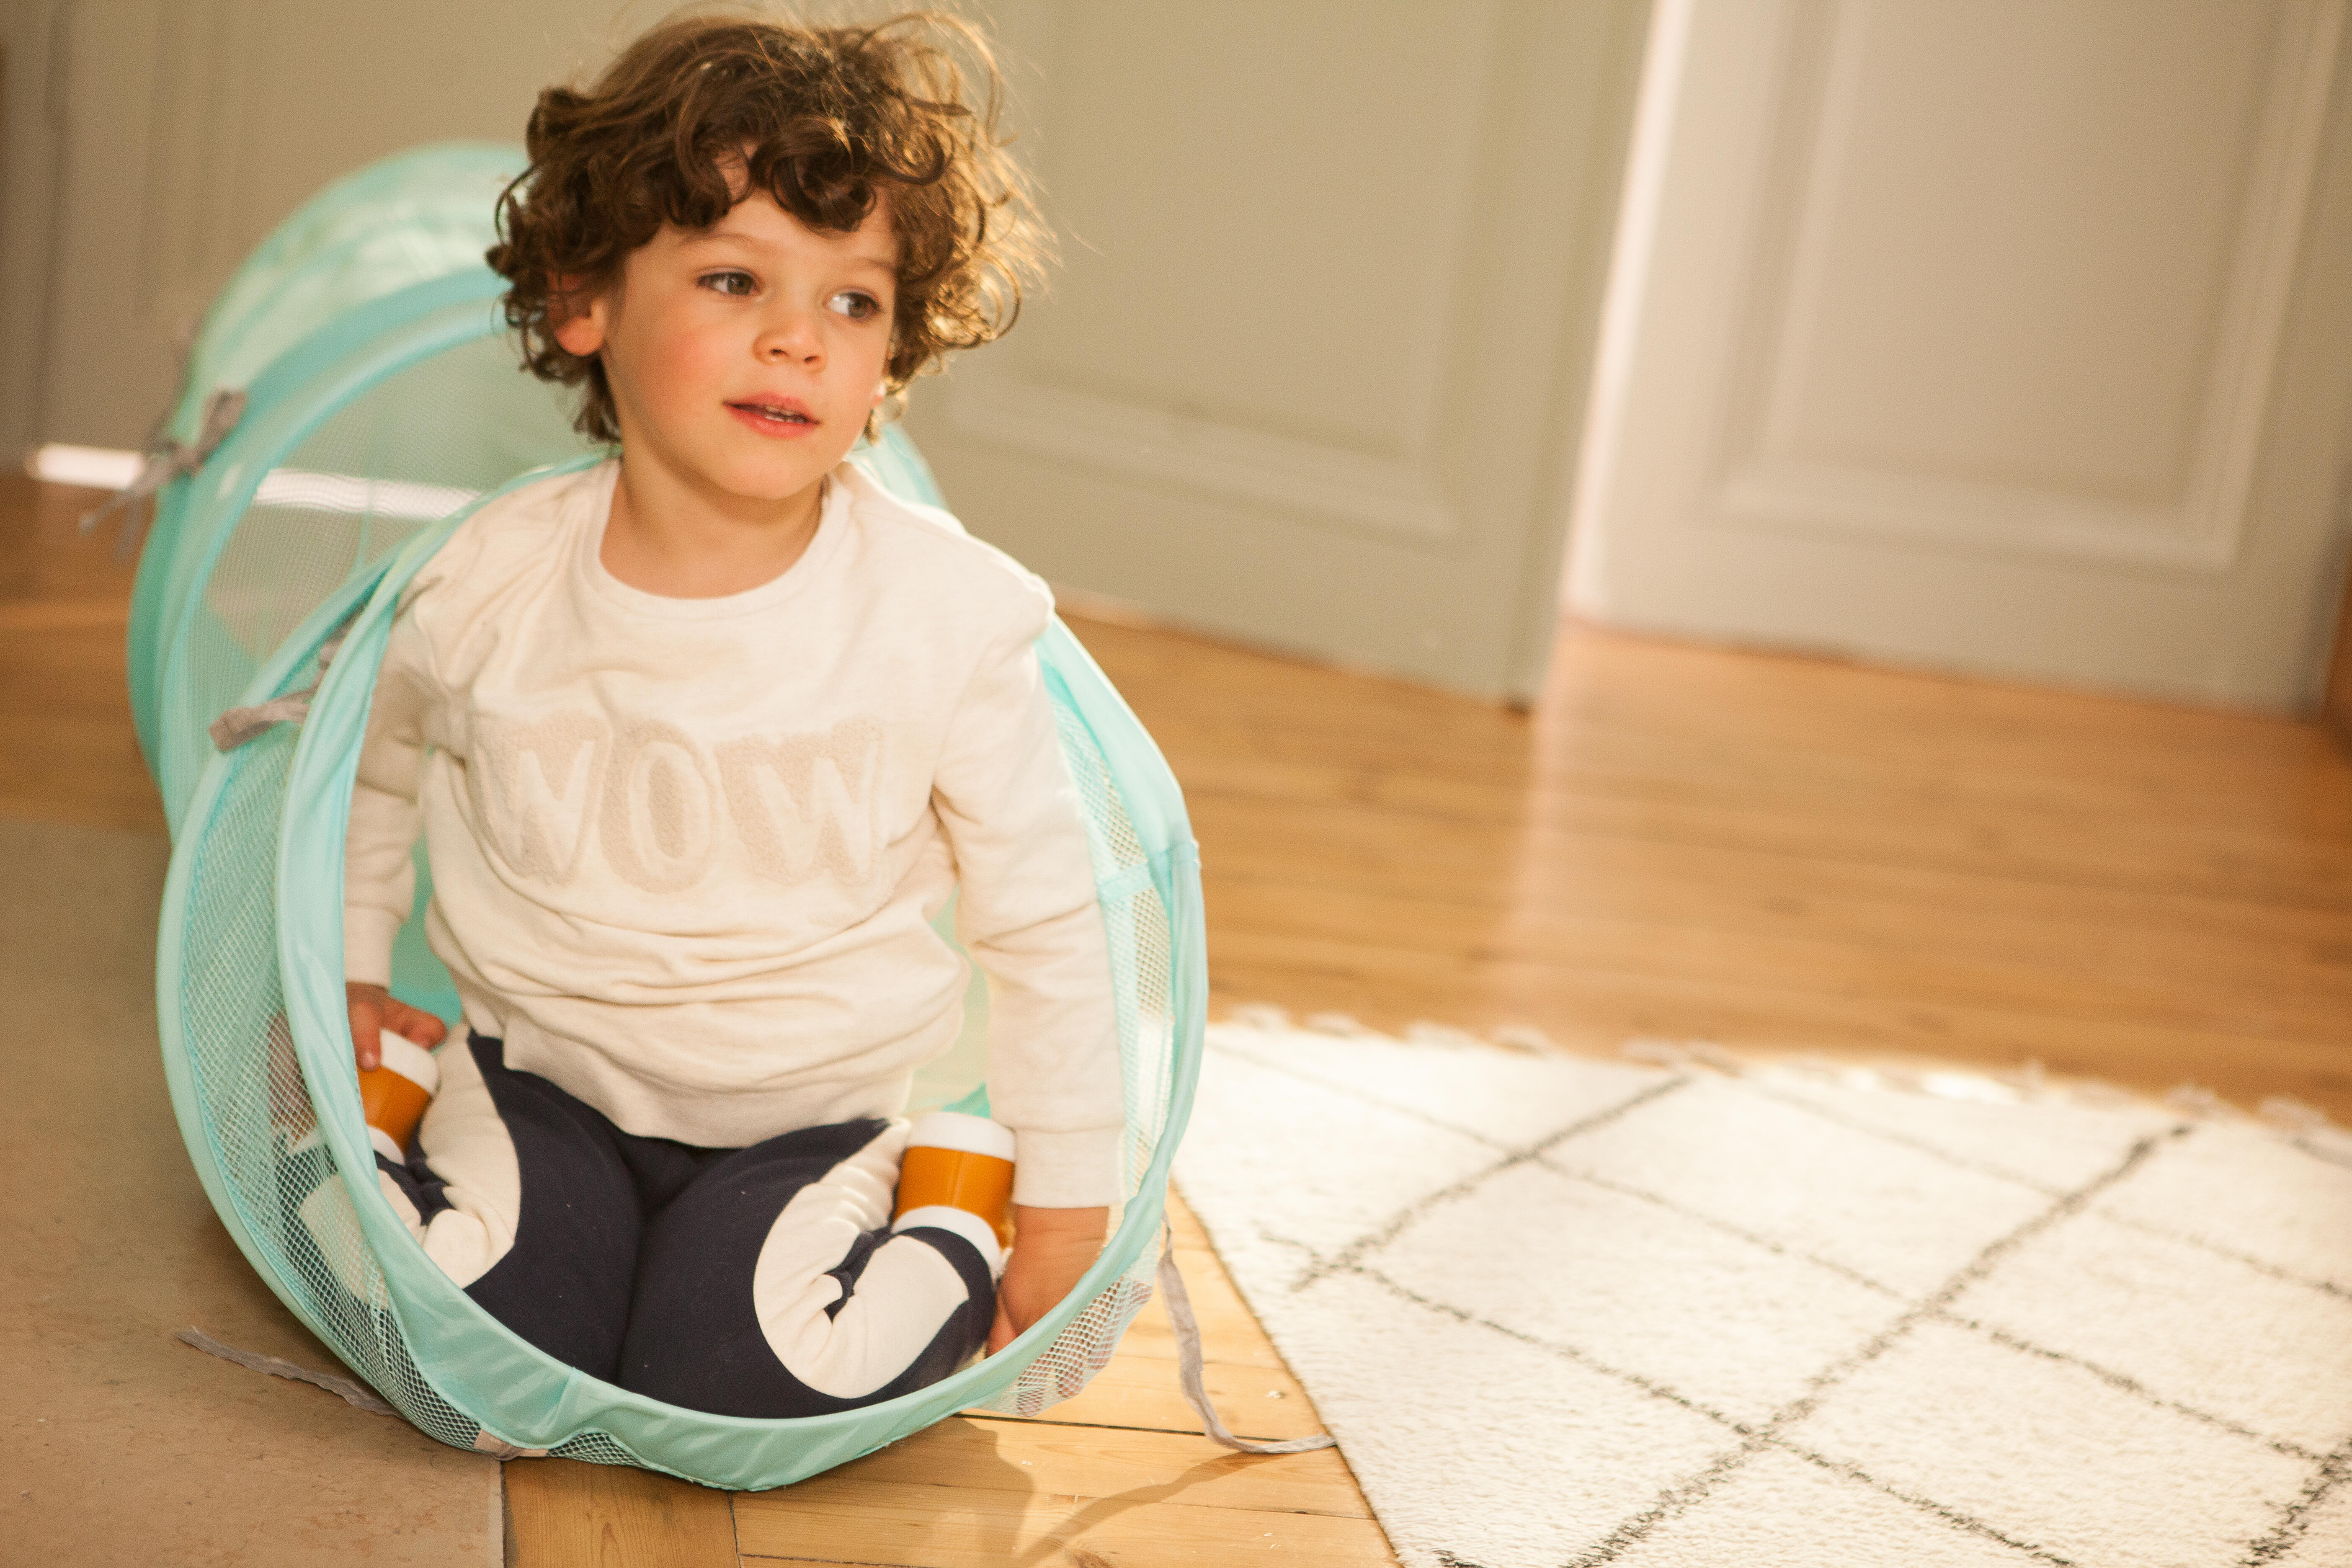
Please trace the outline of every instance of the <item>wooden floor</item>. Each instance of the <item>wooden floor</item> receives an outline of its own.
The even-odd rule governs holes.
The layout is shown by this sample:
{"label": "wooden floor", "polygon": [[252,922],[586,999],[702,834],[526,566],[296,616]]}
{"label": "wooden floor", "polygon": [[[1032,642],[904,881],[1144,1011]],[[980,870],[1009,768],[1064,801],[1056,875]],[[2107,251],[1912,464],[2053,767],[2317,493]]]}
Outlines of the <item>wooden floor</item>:
{"label": "wooden floor", "polygon": [[[2352,1121],[2352,760],[2312,725],[1568,631],[1544,704],[1526,716],[1153,630],[1083,621],[1075,627],[1154,732],[1186,787],[1203,852],[1215,998],[1349,1013],[1370,1025],[1535,1026],[1568,1047],[1607,1052],[1631,1036],[1710,1040],[1742,1050],[2021,1063],[2158,1090],[2194,1079],[2245,1104],[2284,1092]],[[1156,1308],[1095,1388],[1039,1423],[964,1417],[795,1489],[730,1498],[636,1473],[543,1460],[508,1466],[512,1561],[528,1563],[1116,1564],[1391,1562],[1343,1462],[1330,1452],[1263,1459],[1226,1455],[1190,1430]],[[83,497],[0,479],[0,813],[161,829],[121,697],[123,571],[69,526]],[[1268,1436],[1316,1430],[1314,1413],[1186,1218],[1181,1252],[1209,1331],[1213,1389],[1237,1429]]]}
{"label": "wooden floor", "polygon": [[35,484],[18,473],[0,473],[0,814],[163,833],[163,814],[138,754],[125,688],[123,650],[131,567],[117,558],[118,529],[84,538],[75,526],[79,515],[103,498],[92,492]]}
{"label": "wooden floor", "polygon": [[2021,1064],[2159,1091],[2192,1080],[2245,1104],[2288,1093],[2352,1121],[2352,754],[2317,725],[1567,629],[1541,708],[1527,716],[1161,633],[1079,624],[1076,629],[1153,731],[1184,784],[1202,852],[1215,996],[1347,1012],[1385,1028],[1424,1018],[1476,1029],[1529,1023],[1576,1049],[1612,1051],[1631,1037],[1713,1040],[1750,1053],[1824,1052]]}

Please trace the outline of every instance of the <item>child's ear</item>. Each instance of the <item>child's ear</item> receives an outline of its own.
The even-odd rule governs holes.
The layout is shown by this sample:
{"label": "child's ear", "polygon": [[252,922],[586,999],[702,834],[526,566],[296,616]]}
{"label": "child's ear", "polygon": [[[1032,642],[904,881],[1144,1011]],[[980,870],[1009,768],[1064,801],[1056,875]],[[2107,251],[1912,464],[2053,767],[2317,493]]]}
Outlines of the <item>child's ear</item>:
{"label": "child's ear", "polygon": [[553,279],[548,300],[548,314],[553,321],[553,337],[567,353],[581,358],[592,357],[602,348],[606,331],[605,300],[602,291],[592,291],[587,278],[561,274]]}

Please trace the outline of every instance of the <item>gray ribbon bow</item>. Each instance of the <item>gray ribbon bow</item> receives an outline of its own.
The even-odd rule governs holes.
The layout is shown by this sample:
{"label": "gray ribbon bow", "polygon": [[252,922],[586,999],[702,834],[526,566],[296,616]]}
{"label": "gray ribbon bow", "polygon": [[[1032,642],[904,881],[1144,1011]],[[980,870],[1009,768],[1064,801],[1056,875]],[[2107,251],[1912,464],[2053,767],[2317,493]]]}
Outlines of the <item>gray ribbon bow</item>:
{"label": "gray ribbon bow", "polygon": [[241,747],[280,722],[301,722],[306,720],[312,701],[347,632],[339,631],[321,645],[316,657],[320,677],[310,686],[256,705],[235,707],[224,711],[207,728],[216,750],[225,752]]}
{"label": "gray ribbon bow", "polygon": [[[247,395],[241,388],[218,388],[209,395],[205,403],[195,440],[185,444],[164,437],[148,450],[142,468],[131,482],[99,507],[84,514],[79,521],[80,532],[89,534],[107,517],[156,493],[174,479],[194,474],[236,426],[247,407]],[[128,523],[117,554],[127,557],[136,542],[136,531]]]}

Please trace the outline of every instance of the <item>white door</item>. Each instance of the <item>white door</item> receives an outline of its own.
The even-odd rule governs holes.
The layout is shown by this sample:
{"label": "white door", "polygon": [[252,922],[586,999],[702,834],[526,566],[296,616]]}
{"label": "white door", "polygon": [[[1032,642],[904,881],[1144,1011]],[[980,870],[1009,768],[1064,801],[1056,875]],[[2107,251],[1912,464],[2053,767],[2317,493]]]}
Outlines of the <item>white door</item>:
{"label": "white door", "polygon": [[[967,521],[1052,579],[1214,631],[1497,697],[1532,696],[1552,641],[1560,542],[1646,18],[1646,0],[1490,0],[1431,6],[1415,0],[1213,0],[1139,5],[1030,0],[995,16],[1068,263],[1009,339],[916,389],[912,426]],[[0,375],[0,417],[31,401],[30,437],[135,446],[173,392],[175,337],[275,218],[334,174],[399,146],[457,134],[518,140],[535,89],[587,64],[667,8],[598,0],[413,0],[375,7],[290,0],[30,0],[9,42],[64,45],[57,59],[10,59],[10,84],[55,78],[42,102],[65,121],[51,246],[0,245],[13,283],[48,262],[45,313],[0,310],[0,333],[30,355]],[[21,142],[17,207],[45,168]],[[853,0],[817,8],[844,15],[898,8]]]}
{"label": "white door", "polygon": [[1148,5],[1037,0],[997,13],[1018,73],[1024,138],[1064,241],[1065,267],[1011,335],[917,390],[909,425],[966,522],[1058,584],[1132,602],[1182,625],[1492,696],[1531,697],[1554,638],[1560,543],[1646,13],[1643,0],[1425,5],[1423,0],[1209,0]]}
{"label": "white door", "polygon": [[2352,422],[2352,128],[2344,0],[1660,0],[1584,465],[1569,595],[1582,615],[1623,626],[2253,707],[2296,710],[2313,700],[2341,584],[2344,469]]}

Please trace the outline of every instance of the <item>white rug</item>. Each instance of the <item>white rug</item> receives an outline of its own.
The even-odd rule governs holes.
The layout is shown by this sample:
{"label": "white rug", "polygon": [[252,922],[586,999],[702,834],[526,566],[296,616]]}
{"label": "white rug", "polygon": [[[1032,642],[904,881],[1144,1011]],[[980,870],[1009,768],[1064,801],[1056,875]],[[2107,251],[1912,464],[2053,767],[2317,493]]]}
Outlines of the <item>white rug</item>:
{"label": "white rug", "polygon": [[1920,1092],[1789,1068],[1732,1077],[1689,1061],[1659,1067],[1258,1024],[1213,1026],[1200,1101],[1177,1168],[1181,1189],[1341,1446],[1402,1560],[1414,1568],[1989,1568],[2040,1563],[2119,1568],[2342,1568],[2352,1563],[2352,1136],[2318,1123],[2294,1129],[1947,1078]]}

